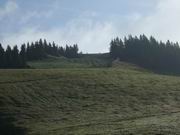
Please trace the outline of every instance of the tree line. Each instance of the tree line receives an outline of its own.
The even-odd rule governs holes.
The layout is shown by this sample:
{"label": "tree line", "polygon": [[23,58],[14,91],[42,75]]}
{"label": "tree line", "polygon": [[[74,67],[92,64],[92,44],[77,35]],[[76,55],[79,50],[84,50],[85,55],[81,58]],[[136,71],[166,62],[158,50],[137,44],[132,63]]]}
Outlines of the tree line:
{"label": "tree line", "polygon": [[0,68],[22,68],[27,67],[27,61],[40,60],[48,57],[48,55],[55,56],[60,57],[58,56],[63,56],[69,58],[75,58],[79,57],[78,50],[78,45],[76,44],[72,45],[74,46],[69,46],[67,45],[64,47],[56,45],[54,42],[50,43],[49,41],[49,43],[44,39],[45,40],[40,39],[39,41],[33,42],[30,45],[29,41],[27,44],[22,44],[19,50],[17,45],[16,45],[13,47],[12,48],[8,45],[6,49],[3,48],[1,44],[0,45]]}
{"label": "tree line", "polygon": [[151,69],[155,71],[167,73],[167,72],[172,73],[180,73],[180,48],[178,42],[174,43],[169,41],[169,40],[166,42],[158,41],[153,37],[148,38],[144,35],[140,35],[139,37],[136,36],[134,37],[130,35],[129,36],[124,38],[125,39],[116,38],[111,41],[110,46],[110,55],[113,59],[117,59],[118,58],[123,61],[130,62],[134,63],[146,68]]}

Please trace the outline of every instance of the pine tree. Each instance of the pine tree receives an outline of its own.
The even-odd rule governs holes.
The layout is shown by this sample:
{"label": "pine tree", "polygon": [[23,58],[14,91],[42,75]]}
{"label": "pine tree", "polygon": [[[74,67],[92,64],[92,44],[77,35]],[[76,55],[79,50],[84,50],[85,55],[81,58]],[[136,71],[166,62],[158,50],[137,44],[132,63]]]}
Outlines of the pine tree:
{"label": "pine tree", "polygon": [[45,38],[43,43],[44,45],[45,53],[48,54],[48,45],[46,40]]}
{"label": "pine tree", "polygon": [[78,50],[79,52],[78,45],[76,44],[74,44],[73,47],[74,54],[73,57],[76,58],[78,57]]}
{"label": "pine tree", "polygon": [[11,53],[12,57],[12,68],[16,68],[20,67],[20,63],[19,52],[17,45],[13,47],[12,54]]}
{"label": "pine tree", "polygon": [[27,61],[26,52],[26,47],[24,43],[21,47],[20,56],[21,63],[21,67],[25,67],[26,65],[26,59]]}
{"label": "pine tree", "polygon": [[3,68],[4,66],[4,53],[5,53],[3,48],[1,44],[0,45],[0,68]]}
{"label": "pine tree", "polygon": [[31,59],[31,54],[30,45],[28,41],[27,45],[26,54],[26,59],[30,61]]}
{"label": "pine tree", "polygon": [[63,47],[59,47],[58,52],[59,56],[65,56],[65,51]]}
{"label": "pine tree", "polygon": [[11,68],[13,64],[12,63],[13,59],[12,58],[12,51],[10,46],[8,45],[6,50],[5,53],[4,59],[5,63],[5,66],[3,67],[7,68]]}

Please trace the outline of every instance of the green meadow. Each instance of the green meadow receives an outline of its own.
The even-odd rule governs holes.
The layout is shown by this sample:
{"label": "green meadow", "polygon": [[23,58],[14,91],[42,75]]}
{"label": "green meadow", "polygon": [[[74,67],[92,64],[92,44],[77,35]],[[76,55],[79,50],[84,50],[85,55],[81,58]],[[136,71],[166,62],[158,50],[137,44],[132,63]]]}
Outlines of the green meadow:
{"label": "green meadow", "polygon": [[[180,77],[161,75],[156,74],[130,64],[120,63],[122,64],[118,66],[99,68],[92,68],[88,67],[84,68],[70,68],[42,69],[36,69],[0,70],[0,112],[4,115],[1,115],[1,125],[7,128],[12,127],[16,130],[23,130],[22,134],[33,135],[106,135],[171,135],[180,134]],[[37,66],[37,63],[30,63],[33,64]],[[42,62],[38,66],[43,65]]]}

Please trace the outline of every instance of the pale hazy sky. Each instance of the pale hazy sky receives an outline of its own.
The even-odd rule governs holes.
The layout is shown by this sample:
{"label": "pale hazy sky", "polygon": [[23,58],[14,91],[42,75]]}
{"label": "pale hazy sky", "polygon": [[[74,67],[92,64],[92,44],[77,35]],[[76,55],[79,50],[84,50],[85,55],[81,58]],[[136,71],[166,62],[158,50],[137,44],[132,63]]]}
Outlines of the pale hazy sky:
{"label": "pale hazy sky", "polygon": [[175,41],[180,41],[180,0],[0,0],[0,42],[5,46],[8,44],[13,45],[17,44],[20,45],[24,42],[31,41],[35,41],[41,38],[45,38],[49,41],[54,41],[58,44],[61,45],[77,43],[81,51],[90,53],[97,52],[106,52],[109,48],[109,43],[111,39],[117,36],[123,37],[130,34],[134,35],[145,34],[148,36],[152,35],[159,39],[164,41],[168,39]]}

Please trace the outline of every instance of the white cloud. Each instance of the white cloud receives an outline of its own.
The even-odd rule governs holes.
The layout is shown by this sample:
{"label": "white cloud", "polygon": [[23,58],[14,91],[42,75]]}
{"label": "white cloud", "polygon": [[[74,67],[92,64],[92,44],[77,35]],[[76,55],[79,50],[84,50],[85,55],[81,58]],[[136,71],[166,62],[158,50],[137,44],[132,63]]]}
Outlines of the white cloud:
{"label": "white cloud", "polygon": [[[19,32],[14,34],[10,33],[2,36],[4,46],[8,44],[12,45],[15,43],[19,45],[24,42],[37,40],[40,38],[45,38],[49,41],[54,41],[60,45],[78,43],[80,48],[84,52],[104,52],[108,51],[109,45],[110,40],[116,36],[120,36],[121,37],[129,34],[138,35],[143,33],[149,36],[152,35],[161,40],[165,40],[169,39],[175,41],[180,41],[180,0],[158,0],[155,10],[152,10],[148,15],[144,15],[140,13],[133,13],[126,16],[116,16],[111,18],[104,21],[96,20],[99,16],[97,12],[86,12],[82,13],[78,18],[73,19],[67,23],[63,27],[61,26],[52,27],[51,29],[43,30],[38,29],[38,27],[28,28],[24,28]],[[28,16],[33,17],[38,15],[34,12]],[[25,23],[29,18],[24,18]],[[94,21],[94,17],[98,16]]]}
{"label": "white cloud", "polygon": [[18,7],[17,3],[13,0],[8,0],[4,6],[5,7],[0,8],[0,20],[7,16],[8,15],[14,12]]}
{"label": "white cloud", "polygon": [[147,35],[152,35],[162,40],[167,40],[169,39],[175,41],[180,41],[180,1],[178,0],[159,0],[159,2],[157,6],[155,11],[150,14],[150,15],[139,19],[134,25],[134,27],[135,27],[133,32],[136,34],[139,34],[144,33]]}
{"label": "white cloud", "polygon": [[45,18],[43,17],[48,18],[50,18],[53,14],[54,11],[52,10],[49,10],[45,11],[30,11],[26,13],[22,16],[21,17],[20,22],[18,23],[23,24],[25,24],[29,21],[31,21],[31,19],[40,18]]}
{"label": "white cloud", "polygon": [[47,31],[39,31],[37,27],[35,28],[27,28],[18,33],[14,34],[7,35],[2,39],[4,39],[2,43],[4,45],[11,44],[9,45],[14,45],[14,43],[20,45],[25,42],[30,41],[35,41],[40,39],[38,38],[45,38],[49,41],[54,41],[58,44],[62,46],[66,45],[67,44],[72,44],[77,43],[79,46],[80,50],[81,50],[86,53],[87,52],[93,53],[96,52],[104,52],[108,51],[109,46],[109,42],[113,36],[114,37],[117,33],[112,23],[108,22],[104,23],[96,22],[94,22],[90,20],[73,20],[64,27],[59,28],[55,28]]}

